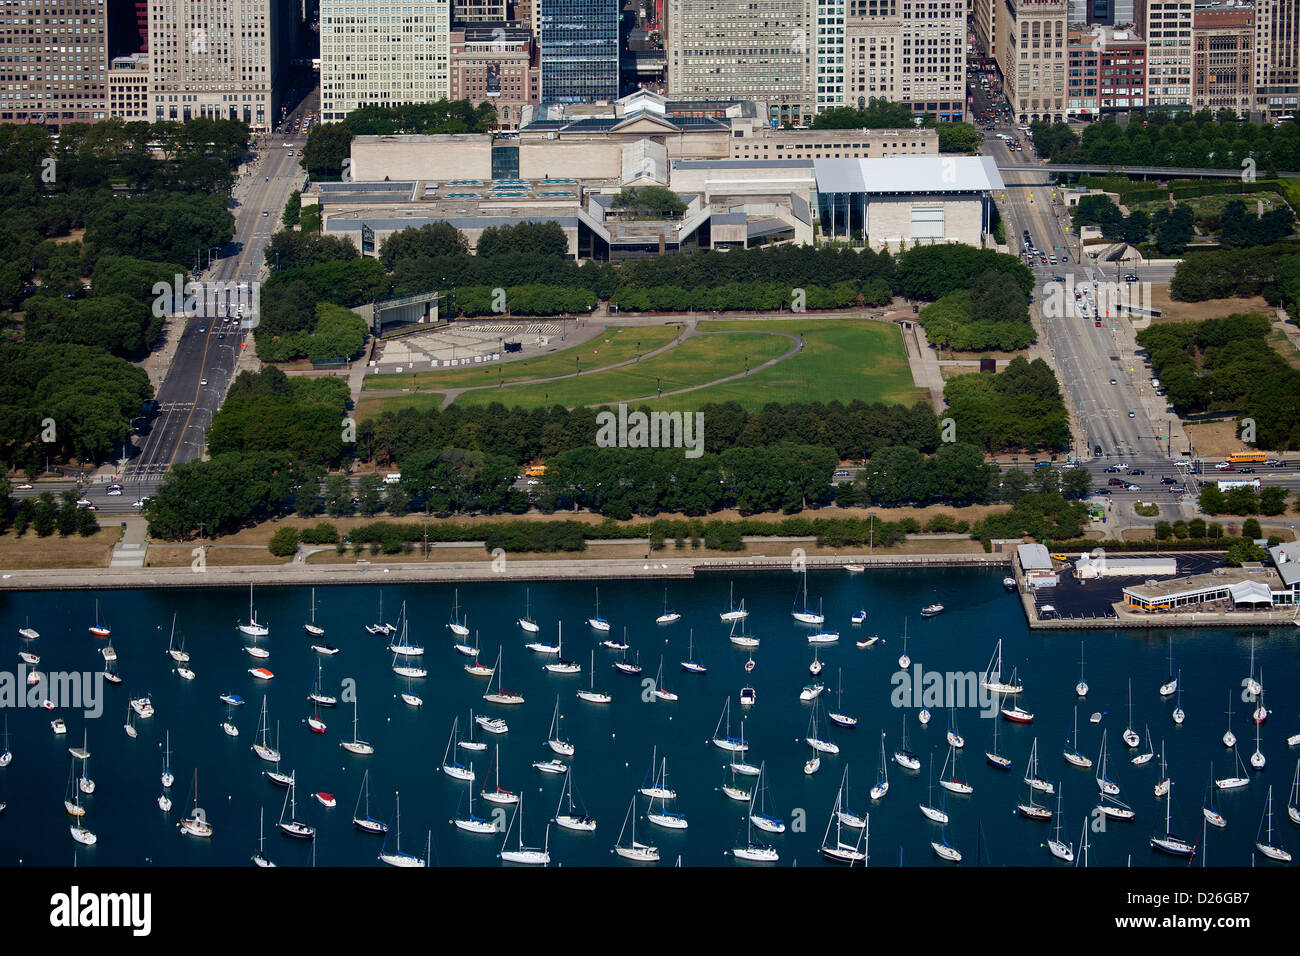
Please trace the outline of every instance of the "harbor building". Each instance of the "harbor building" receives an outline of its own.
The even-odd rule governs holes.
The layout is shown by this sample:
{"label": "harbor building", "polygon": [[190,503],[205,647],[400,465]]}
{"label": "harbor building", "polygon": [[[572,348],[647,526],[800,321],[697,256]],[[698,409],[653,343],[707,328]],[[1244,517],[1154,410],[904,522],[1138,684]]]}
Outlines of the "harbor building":
{"label": "harbor building", "polygon": [[1219,568],[1207,574],[1194,575],[1163,582],[1149,581],[1122,588],[1122,603],[1127,611],[1159,614],[1164,612],[1191,611],[1219,612],[1268,609],[1275,606],[1294,603],[1294,591],[1286,586],[1278,572],[1258,562],[1248,562],[1237,568]]}

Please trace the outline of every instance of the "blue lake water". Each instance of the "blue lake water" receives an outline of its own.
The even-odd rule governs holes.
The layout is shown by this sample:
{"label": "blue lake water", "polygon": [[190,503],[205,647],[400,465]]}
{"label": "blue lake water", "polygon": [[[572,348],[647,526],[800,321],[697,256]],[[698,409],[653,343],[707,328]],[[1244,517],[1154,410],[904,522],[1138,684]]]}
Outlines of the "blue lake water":
{"label": "blue lake water", "polygon": [[[540,847],[564,780],[531,767],[553,756],[544,743],[559,694],[561,736],[575,745],[571,774],[580,803],[599,821],[594,834],[549,828],[553,864],[627,866],[611,850],[656,747],[690,827],[671,831],[645,821],[648,799],[637,796],[637,840],[659,846],[662,865],[733,865],[725,851],[744,842],[746,807],[718,791],[730,756],[709,743],[728,696],[733,736],[744,726],[751,763],[767,762],[767,811],[786,820],[787,833],[753,835],[778,849],[781,864],[822,865],[819,849],[846,765],[850,809],[870,812],[871,865],[945,865],[930,850],[940,828],[921,817],[931,756],[938,805],[949,715],[937,706],[928,727],[891,699],[906,617],[912,666],[940,672],[984,672],[998,638],[1003,640],[1004,676],[1015,666],[1033,724],[987,719],[973,706],[955,712],[965,743],[956,772],[975,792],[947,796],[948,842],[982,865],[1059,865],[1044,847],[1055,826],[1018,818],[1026,759],[1037,736],[1041,776],[1061,785],[1062,840],[1079,848],[1081,825],[1098,802],[1094,771],[1070,767],[1061,756],[1073,719],[1082,636],[1090,694],[1079,705],[1079,751],[1096,761],[1102,730],[1109,730],[1110,774],[1138,819],[1089,833],[1091,865],[1185,866],[1185,861],[1155,854],[1147,838],[1165,830],[1165,801],[1154,796],[1162,742],[1174,786],[1173,831],[1199,840],[1207,778],[1235,774],[1233,753],[1222,745],[1229,694],[1243,761],[1255,751],[1255,726],[1242,696],[1253,636],[1270,716],[1259,732],[1267,767],[1243,790],[1213,795],[1229,826],[1208,834],[1208,866],[1249,865],[1269,783],[1274,787],[1274,842],[1300,851],[1300,829],[1286,818],[1299,755],[1285,740],[1300,731],[1295,628],[1029,632],[1016,596],[1004,592],[997,568],[809,573],[809,604],[823,601],[827,629],[841,632],[841,641],[816,651],[825,665],[820,734],[841,746],[812,777],[804,773],[811,705],[798,699],[815,652],[790,613],[800,585],[796,574],[721,575],[668,584],[668,602],[683,618],[671,626],[654,624],[665,603],[662,582],[603,582],[600,613],[627,637],[644,670],[639,678],[621,674],[587,623],[596,593],[590,582],[531,584],[531,613],[551,643],[562,620],[565,656],[583,665],[581,675],[550,675],[514,621],[525,612],[524,584],[464,584],[458,598],[489,666],[502,648],[504,686],[526,697],[522,707],[493,706],[481,700],[488,681],[467,674],[449,629],[452,585],[382,587],[384,618],[395,623],[404,604],[428,677],[412,683],[425,705],[415,710],[399,699],[408,682],[392,672],[388,641],[363,630],[377,619],[381,588],[373,584],[317,588],[316,621],[342,653],[322,658],[308,646],[309,588],[264,587],[253,594],[270,658],[252,660],[235,625],[248,617],[248,593],[237,589],[16,593],[0,597],[7,668],[16,674],[20,648],[41,655],[40,671],[101,671],[103,641],[88,635],[98,597],[125,683],[104,686],[105,712],[94,720],[77,711],[5,707],[13,763],[0,771],[0,864],[78,865],[246,865],[257,844],[259,808],[265,811],[266,855],[280,865],[309,865],[312,846],[276,831],[286,792],[269,784],[251,747],[265,693],[273,736],[278,721],[283,772],[297,774],[297,817],[318,828],[319,865],[375,866],[383,838],[358,832],[350,821],[366,768],[370,771],[370,815],[392,822],[395,792],[401,792],[401,849],[423,855],[430,830],[435,864],[497,866],[503,836],[464,833],[452,825],[468,788],[439,771],[455,716],[464,734],[470,711],[504,717],[511,728],[479,753],[459,752],[476,771],[474,813],[490,817],[494,808],[477,797],[495,745],[500,743],[500,785],[524,795],[523,842]],[[352,705],[319,711],[329,730],[317,736],[305,724],[319,659],[327,693],[340,697],[345,680],[356,688],[361,737],[375,745],[374,756],[351,756],[338,746],[352,735]],[[95,794],[81,797],[97,846],[75,844],[63,805],[82,732],[87,730]],[[873,803],[866,793],[879,774],[881,731],[892,756],[904,724],[923,769],[913,774],[890,762],[888,796]],[[720,617],[732,585],[751,613],[744,629],[761,639],[751,675]],[[182,835],[175,824],[193,805],[194,770],[198,770],[198,801],[215,831],[211,841]],[[1170,717],[1177,700],[1157,695],[1167,676],[1170,635],[1187,719],[1180,728]],[[182,681],[166,651],[173,613],[197,679]],[[148,693],[157,711],[131,740],[124,732],[129,698]],[[164,731],[171,737],[172,812],[158,810]],[[842,670],[842,709],[860,720],[855,730],[826,724]],[[595,649],[595,687],[614,696],[607,706],[579,701]],[[233,711],[239,737],[224,734],[222,692],[239,693],[248,703]],[[1131,763],[1148,724],[1157,758],[1142,768]],[[996,722],[999,751],[1015,762],[1009,773],[986,764]],[[663,684],[679,701],[646,700],[662,654]],[[1131,676],[1136,751],[1122,744]],[[682,671],[692,628],[695,658],[709,668],[703,676]],[[747,683],[757,690],[756,706],[741,709],[737,693]],[[16,633],[29,620],[42,636],[28,643]],[[922,620],[919,608],[938,600],[945,613]],[[334,793],[338,806],[325,809],[311,794]],[[248,675],[258,665],[275,673],[266,683]],[[883,640],[867,650],[854,643],[870,633]],[[66,737],[50,731],[56,715],[67,721]],[[865,626],[849,624],[859,606],[869,612]],[[1036,799],[1055,811],[1055,796]]]}

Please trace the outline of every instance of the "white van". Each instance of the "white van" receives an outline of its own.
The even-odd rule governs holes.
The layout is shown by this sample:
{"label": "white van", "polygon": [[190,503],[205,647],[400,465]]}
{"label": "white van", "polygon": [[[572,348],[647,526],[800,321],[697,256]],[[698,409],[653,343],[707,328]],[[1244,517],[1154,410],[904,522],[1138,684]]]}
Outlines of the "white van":
{"label": "white van", "polygon": [[401,478],[401,473],[388,473],[384,479],[384,484],[396,484],[400,482]]}

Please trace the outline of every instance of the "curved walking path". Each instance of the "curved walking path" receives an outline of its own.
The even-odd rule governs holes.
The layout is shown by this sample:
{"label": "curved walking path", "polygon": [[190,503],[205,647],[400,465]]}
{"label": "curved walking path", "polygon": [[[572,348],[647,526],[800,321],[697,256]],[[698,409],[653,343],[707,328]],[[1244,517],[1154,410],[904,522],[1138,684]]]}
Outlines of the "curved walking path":
{"label": "curved walking path", "polygon": [[[700,331],[697,327],[698,319],[690,318],[683,323],[681,334],[668,343],[634,358],[581,372],[572,372],[554,376],[519,380],[503,387],[499,385],[480,385],[441,389],[436,388],[367,390],[362,395],[377,397],[387,397],[416,394],[442,394],[443,400],[440,407],[445,410],[464,393],[489,389],[502,391],[515,386],[542,384],[597,374],[637,364],[646,359],[654,358],[675,348],[694,336],[756,333],[785,337],[794,343],[785,353],[748,370],[707,382],[655,395],[616,400],[622,402],[646,401],[661,397],[681,394],[737,380],[786,360],[802,351],[806,343],[802,337],[786,332],[745,329]],[[599,407],[611,403],[607,401],[589,404],[583,407]]]}

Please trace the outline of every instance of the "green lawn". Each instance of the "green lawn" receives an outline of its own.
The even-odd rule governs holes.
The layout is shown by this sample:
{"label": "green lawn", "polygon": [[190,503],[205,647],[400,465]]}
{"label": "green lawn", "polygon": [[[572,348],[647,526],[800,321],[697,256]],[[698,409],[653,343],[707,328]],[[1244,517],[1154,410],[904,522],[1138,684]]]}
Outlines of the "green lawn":
{"label": "green lawn", "polygon": [[672,342],[682,330],[675,326],[652,326],[647,327],[611,327],[599,336],[581,345],[535,358],[464,368],[453,368],[409,374],[387,374],[366,376],[363,383],[363,390],[415,388],[424,389],[455,388],[497,383],[498,379],[506,383],[573,373],[575,369],[575,356],[583,368],[603,367],[629,359]]}
{"label": "green lawn", "polygon": [[[658,384],[665,392],[688,387],[744,371],[746,355],[751,367],[784,354],[793,344],[786,337],[745,330],[736,334],[700,336],[689,339],[665,354],[627,367],[548,383],[473,391],[463,394],[457,401],[478,405],[499,401],[509,406],[521,405],[527,407],[561,404],[570,407],[599,403],[613,403],[655,394]],[[699,405],[689,397],[681,396],[693,406]]]}
{"label": "green lawn", "polygon": [[899,328],[893,324],[857,319],[803,319],[748,321],[709,321],[700,323],[700,331],[766,329],[803,335],[807,343],[803,351],[773,367],[738,381],[721,384],[683,395],[647,402],[651,408],[667,410],[694,408],[703,403],[734,401],[753,411],[769,402],[822,401],[839,400],[846,403],[856,399],[908,404],[929,399],[927,391],[915,388]]}

